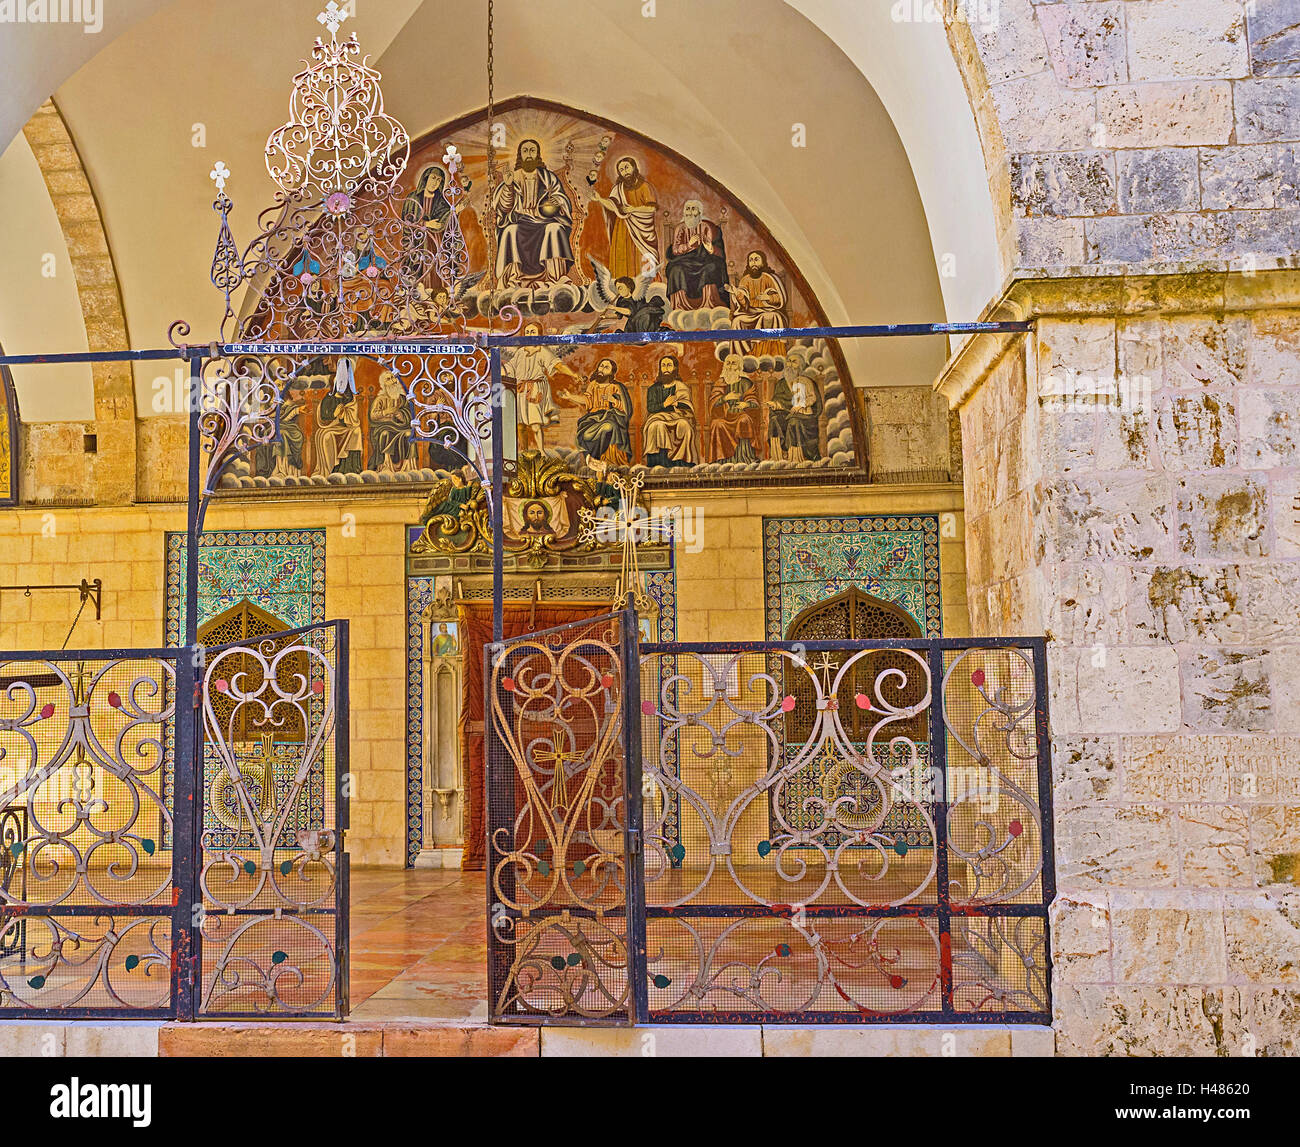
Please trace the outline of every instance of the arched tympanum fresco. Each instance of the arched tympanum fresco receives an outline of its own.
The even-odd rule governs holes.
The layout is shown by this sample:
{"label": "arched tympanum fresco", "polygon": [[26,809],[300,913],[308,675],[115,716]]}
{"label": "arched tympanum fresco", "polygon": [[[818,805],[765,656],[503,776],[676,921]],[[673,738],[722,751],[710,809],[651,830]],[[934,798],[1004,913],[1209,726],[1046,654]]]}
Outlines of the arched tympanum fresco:
{"label": "arched tympanum fresco", "polygon": [[[468,250],[469,275],[453,296],[431,269],[420,286],[429,331],[489,326],[503,306],[519,308],[528,334],[737,328],[753,333],[733,342],[517,349],[503,352],[503,373],[517,395],[519,448],[559,455],[572,470],[602,476],[609,467],[646,466],[652,484],[843,480],[864,469],[851,383],[837,349],[822,339],[778,340],[763,333],[781,327],[826,325],[826,317],[803,277],[759,220],[693,163],[635,133],[560,105],[520,98],[497,109],[493,179],[488,180],[487,118],[475,115],[428,134],[415,144],[402,183],[404,216],[438,234],[448,223],[442,156],[453,145],[462,158],[459,222]],[[458,470],[463,462],[448,449],[409,439],[411,415],[401,384],[372,361],[326,356],[304,366],[281,407],[281,440],[258,449],[227,482],[244,488],[433,481],[435,470]],[[346,264],[356,276],[382,277],[392,257],[382,237],[359,228]],[[290,266],[287,273],[308,279],[300,305],[311,308],[311,267]],[[351,333],[368,334],[363,314]]]}

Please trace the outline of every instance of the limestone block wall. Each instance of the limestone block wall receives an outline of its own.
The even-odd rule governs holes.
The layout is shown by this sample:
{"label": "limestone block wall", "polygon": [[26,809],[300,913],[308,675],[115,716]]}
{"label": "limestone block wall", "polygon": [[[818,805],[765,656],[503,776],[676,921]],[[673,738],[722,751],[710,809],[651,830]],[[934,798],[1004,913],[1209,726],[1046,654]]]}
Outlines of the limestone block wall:
{"label": "limestone block wall", "polygon": [[1295,247],[1294,232],[1300,208],[1295,179],[1295,154],[1300,125],[1300,10],[1291,0],[966,0],[947,6],[970,14],[949,22],[950,39],[977,118],[1000,227],[1004,269],[1101,263],[1151,264],[1211,258],[1254,259],[1267,266]]}
{"label": "limestone block wall", "polygon": [[912,386],[892,386],[860,390],[865,412],[870,469],[873,482],[946,482],[953,476],[947,405],[943,398],[927,388]]}
{"label": "limestone block wall", "polygon": [[943,384],[962,405],[971,617],[976,633],[997,633],[1013,618],[1048,635],[1059,889],[1053,913],[1054,985],[1058,1049],[1067,1054],[1294,1054],[1300,1050],[1300,697],[1300,314],[1293,275],[1214,275],[1016,284],[1008,309],[1037,319],[1036,333],[992,353],[962,382],[958,363]]}
{"label": "limestone block wall", "polygon": [[[405,816],[405,582],[402,526],[418,519],[422,501],[414,495],[403,498],[371,498],[334,502],[313,500],[218,503],[208,515],[208,529],[326,528],[326,618],[346,618],[350,621],[351,767],[355,780],[348,845],[355,864],[402,864]],[[155,647],[164,644],[164,533],[185,528],[184,506],[118,508],[28,509],[0,513],[0,584],[77,582],[83,577],[104,579],[103,617],[97,624],[88,606],[68,643],[69,648]],[[0,650],[59,648],[78,607],[76,593],[0,593]]]}

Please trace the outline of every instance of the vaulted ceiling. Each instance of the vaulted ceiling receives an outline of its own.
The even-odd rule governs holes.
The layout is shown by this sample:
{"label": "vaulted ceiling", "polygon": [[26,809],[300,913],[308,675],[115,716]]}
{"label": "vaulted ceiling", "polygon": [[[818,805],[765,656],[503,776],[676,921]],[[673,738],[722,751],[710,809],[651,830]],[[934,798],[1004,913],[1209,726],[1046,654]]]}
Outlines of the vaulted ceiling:
{"label": "vaulted ceiling", "polygon": [[[655,138],[705,169],[762,217],[805,275],[833,323],[879,323],[971,318],[998,284],[992,218],[974,124],[940,25],[892,24],[885,0],[657,0],[649,17],[641,0],[496,0],[496,96],[534,95],[582,108]],[[8,351],[85,347],[71,274],[42,275],[41,252],[67,262],[56,218],[20,129],[51,93],[72,134],[95,195],[116,269],[132,346],[163,346],[170,321],[186,318],[196,342],[213,336],[221,306],[207,279],[215,232],[209,171],[218,159],[230,166],[236,238],[245,237],[274,190],[261,159],[266,135],[285,119],[290,82],[318,31],[319,0],[133,0],[131,5],[105,5],[104,31],[89,35],[76,26],[14,26],[0,41],[0,65],[10,77],[0,119],[0,207],[8,223],[0,235],[0,341]],[[348,25],[383,75],[387,109],[417,135],[485,104],[486,4],[475,0],[360,0]],[[845,348],[857,384],[930,383],[947,353],[942,339],[865,341]],[[88,371],[17,375],[24,421],[86,418],[92,400]],[[147,416],[157,367],[144,363],[136,369],[137,409]],[[807,146],[794,146],[795,125],[803,125]]]}

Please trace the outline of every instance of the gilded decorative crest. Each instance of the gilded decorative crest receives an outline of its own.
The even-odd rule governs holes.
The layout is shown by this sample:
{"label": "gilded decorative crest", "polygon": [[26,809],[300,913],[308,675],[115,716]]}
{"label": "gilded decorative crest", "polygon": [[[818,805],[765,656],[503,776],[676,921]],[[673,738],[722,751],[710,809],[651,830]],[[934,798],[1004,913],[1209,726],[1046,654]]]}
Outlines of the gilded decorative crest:
{"label": "gilded decorative crest", "polygon": [[[526,451],[520,455],[517,474],[506,484],[503,501],[505,549],[539,566],[547,564],[552,556],[578,551],[617,550],[623,541],[586,528],[585,523],[602,515],[612,521],[624,499],[619,486],[575,471],[567,461],[549,453]],[[492,540],[491,523],[485,492],[476,479],[463,473],[445,476],[431,491],[420,519],[425,531],[412,546],[412,553],[490,553]]]}

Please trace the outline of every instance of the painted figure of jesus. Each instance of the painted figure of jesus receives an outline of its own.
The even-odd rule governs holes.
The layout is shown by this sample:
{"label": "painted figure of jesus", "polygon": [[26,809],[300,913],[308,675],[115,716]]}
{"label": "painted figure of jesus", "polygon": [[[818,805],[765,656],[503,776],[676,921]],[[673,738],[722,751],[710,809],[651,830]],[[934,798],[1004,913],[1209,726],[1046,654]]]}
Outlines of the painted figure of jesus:
{"label": "painted figure of jesus", "polygon": [[501,287],[513,287],[525,280],[540,280],[548,284],[566,281],[573,262],[571,239],[573,223],[573,206],[562,182],[543,162],[539,141],[525,138],[518,146],[514,169],[494,190],[492,200],[497,232],[496,278]]}

